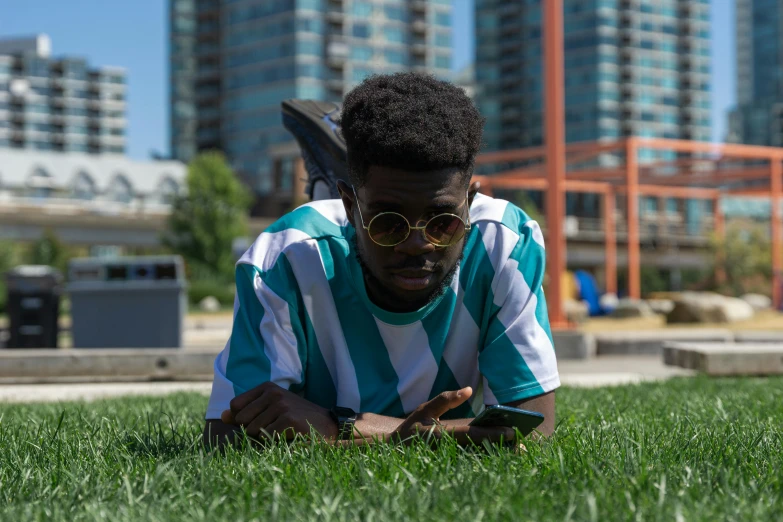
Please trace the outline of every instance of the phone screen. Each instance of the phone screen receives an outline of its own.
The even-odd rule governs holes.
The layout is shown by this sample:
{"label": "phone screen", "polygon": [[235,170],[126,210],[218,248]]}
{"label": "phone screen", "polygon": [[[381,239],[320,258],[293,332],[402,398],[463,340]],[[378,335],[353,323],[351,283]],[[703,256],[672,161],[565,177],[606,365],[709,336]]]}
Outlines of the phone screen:
{"label": "phone screen", "polygon": [[495,427],[510,427],[518,429],[521,434],[526,436],[530,433],[544,421],[544,416],[540,413],[502,406],[487,406],[470,424],[470,426]]}

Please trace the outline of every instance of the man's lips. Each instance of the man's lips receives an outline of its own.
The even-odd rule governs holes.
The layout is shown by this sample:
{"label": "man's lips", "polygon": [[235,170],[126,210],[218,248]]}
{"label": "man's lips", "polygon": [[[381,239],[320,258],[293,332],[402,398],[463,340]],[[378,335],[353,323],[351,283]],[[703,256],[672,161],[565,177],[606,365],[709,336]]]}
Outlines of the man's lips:
{"label": "man's lips", "polygon": [[431,270],[419,269],[391,269],[392,274],[401,276],[409,278],[418,278],[425,277],[434,273],[435,272]]}
{"label": "man's lips", "polygon": [[392,271],[393,276],[393,280],[398,287],[404,290],[411,291],[419,291],[427,289],[433,282],[435,278],[434,272],[426,270],[408,270],[400,270]]}

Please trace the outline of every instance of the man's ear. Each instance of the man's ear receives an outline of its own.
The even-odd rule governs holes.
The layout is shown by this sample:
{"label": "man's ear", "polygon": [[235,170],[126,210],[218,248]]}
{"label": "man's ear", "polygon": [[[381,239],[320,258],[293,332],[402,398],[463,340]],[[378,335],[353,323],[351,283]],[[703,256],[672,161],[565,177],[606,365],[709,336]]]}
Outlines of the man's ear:
{"label": "man's ear", "polygon": [[475,196],[478,192],[480,187],[480,182],[476,181],[471,183],[468,189],[468,198],[469,206],[472,205]]}
{"label": "man's ear", "polygon": [[351,224],[355,227],[353,211],[355,203],[354,198],[354,193],[350,185],[343,180],[338,180],[337,183],[338,191],[346,213],[347,218]]}

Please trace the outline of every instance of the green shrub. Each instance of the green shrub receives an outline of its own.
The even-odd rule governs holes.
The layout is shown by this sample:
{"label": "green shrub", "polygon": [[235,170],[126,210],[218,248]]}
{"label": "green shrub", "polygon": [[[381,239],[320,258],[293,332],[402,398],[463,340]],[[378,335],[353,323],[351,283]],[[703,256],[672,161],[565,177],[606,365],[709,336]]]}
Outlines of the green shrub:
{"label": "green shrub", "polygon": [[197,306],[206,296],[213,296],[219,301],[222,306],[227,307],[233,306],[234,298],[234,286],[230,284],[226,284],[216,280],[197,280],[189,283],[188,292],[188,297],[189,303],[193,306]]}

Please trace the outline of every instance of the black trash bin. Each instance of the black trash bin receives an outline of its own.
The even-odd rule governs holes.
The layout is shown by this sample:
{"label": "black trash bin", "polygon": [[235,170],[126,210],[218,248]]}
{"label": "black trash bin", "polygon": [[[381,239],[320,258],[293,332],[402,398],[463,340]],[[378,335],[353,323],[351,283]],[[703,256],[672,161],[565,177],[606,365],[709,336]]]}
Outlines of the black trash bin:
{"label": "black trash bin", "polygon": [[62,287],[62,274],[52,267],[28,265],[16,267],[6,274],[6,282],[8,295],[7,304],[7,311],[9,318],[9,333],[8,348],[56,348],[59,330],[58,325],[60,298]]}

